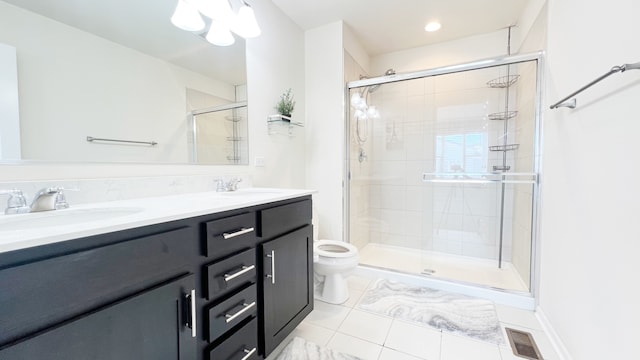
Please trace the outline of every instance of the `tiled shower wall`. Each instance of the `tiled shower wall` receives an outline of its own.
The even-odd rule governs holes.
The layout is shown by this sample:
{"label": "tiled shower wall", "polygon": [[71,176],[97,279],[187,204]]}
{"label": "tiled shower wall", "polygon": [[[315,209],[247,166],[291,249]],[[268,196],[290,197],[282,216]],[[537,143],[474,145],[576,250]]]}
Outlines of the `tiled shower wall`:
{"label": "tiled shower wall", "polygon": [[[506,75],[506,67],[499,67],[386,84],[370,94],[367,103],[378,107],[381,117],[369,122],[371,133],[367,146],[372,147],[365,163],[358,163],[353,138],[351,144],[351,174],[360,174],[351,185],[351,225],[366,222],[369,229],[368,238],[370,242],[415,249],[491,259],[498,259],[499,245],[501,184],[430,183],[422,181],[422,173],[491,173],[493,165],[502,164],[502,152],[487,151],[489,146],[504,144],[504,122],[488,120],[488,114],[505,111],[506,89],[487,88],[486,81]],[[503,229],[503,260],[512,261],[512,252],[518,249],[518,256],[526,257],[527,244],[513,242],[511,235],[524,232],[526,199],[521,199],[524,194],[520,189],[507,186],[505,196],[505,221]],[[511,166],[511,172],[531,172],[532,149],[532,125],[523,126],[520,115],[508,122],[508,143],[523,143],[519,151],[507,152],[507,164]],[[516,85],[509,90],[509,109],[530,113],[522,121],[533,124],[532,98],[527,98],[536,90],[530,90],[526,95],[516,96]],[[363,229],[356,225],[358,238],[355,242],[353,228],[351,238],[356,245],[367,242],[361,239]],[[354,197],[366,198],[367,188],[369,192],[369,199],[361,202]],[[511,73],[519,71],[514,64],[510,69]],[[359,216],[353,214],[354,202]],[[526,105],[527,109],[519,109],[521,102]],[[521,211],[512,216],[516,208]],[[371,208],[364,208],[367,201]]]}

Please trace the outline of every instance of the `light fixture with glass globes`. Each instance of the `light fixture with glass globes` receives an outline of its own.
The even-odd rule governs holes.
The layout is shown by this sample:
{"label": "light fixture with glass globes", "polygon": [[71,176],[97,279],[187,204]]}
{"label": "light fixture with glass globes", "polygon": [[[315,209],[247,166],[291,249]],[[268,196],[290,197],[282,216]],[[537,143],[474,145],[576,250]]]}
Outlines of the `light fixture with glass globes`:
{"label": "light fixture with glass globes", "polygon": [[[233,10],[228,0],[179,0],[174,13],[170,21],[177,27],[184,30],[192,32],[198,32],[204,30],[208,22],[210,25],[205,39],[211,43],[220,46],[227,46],[231,45],[236,41],[231,31],[244,38],[251,38],[259,36],[261,32],[256,20],[255,15],[252,8],[247,4],[245,0],[241,0],[241,5],[236,15]],[[206,16],[210,21],[203,20],[202,15]]]}

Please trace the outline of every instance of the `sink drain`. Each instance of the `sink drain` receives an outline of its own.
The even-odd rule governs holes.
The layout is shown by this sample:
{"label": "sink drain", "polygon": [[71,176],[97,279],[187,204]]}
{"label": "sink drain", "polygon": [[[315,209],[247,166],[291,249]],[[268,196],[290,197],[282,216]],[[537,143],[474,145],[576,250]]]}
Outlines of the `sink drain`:
{"label": "sink drain", "polygon": [[535,360],[541,360],[543,359],[535,342],[531,334],[530,333],[517,330],[509,328],[505,328],[507,333],[512,350],[515,355],[526,359]]}

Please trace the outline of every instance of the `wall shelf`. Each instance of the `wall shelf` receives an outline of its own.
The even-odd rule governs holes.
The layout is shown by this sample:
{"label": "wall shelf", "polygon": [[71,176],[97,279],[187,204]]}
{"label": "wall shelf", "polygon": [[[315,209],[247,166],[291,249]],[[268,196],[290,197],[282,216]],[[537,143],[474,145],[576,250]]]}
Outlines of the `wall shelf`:
{"label": "wall shelf", "polygon": [[518,149],[519,148],[519,144],[506,144],[508,145],[503,145],[489,146],[489,150],[492,151],[513,151]]}
{"label": "wall shelf", "polygon": [[286,135],[291,137],[295,136],[294,129],[298,127],[304,127],[303,123],[295,121],[290,117],[285,116],[277,114],[278,115],[269,115],[267,118],[268,127],[268,131],[269,135],[278,135],[276,134]]}

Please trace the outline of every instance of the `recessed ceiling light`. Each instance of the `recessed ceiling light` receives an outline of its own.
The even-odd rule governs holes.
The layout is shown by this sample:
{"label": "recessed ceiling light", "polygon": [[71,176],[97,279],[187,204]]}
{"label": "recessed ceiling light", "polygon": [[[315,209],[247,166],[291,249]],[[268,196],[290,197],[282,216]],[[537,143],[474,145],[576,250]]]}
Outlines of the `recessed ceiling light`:
{"label": "recessed ceiling light", "polygon": [[433,32],[438,30],[441,28],[441,24],[439,22],[435,22],[435,21],[433,22],[429,22],[425,27],[425,31],[429,32]]}

